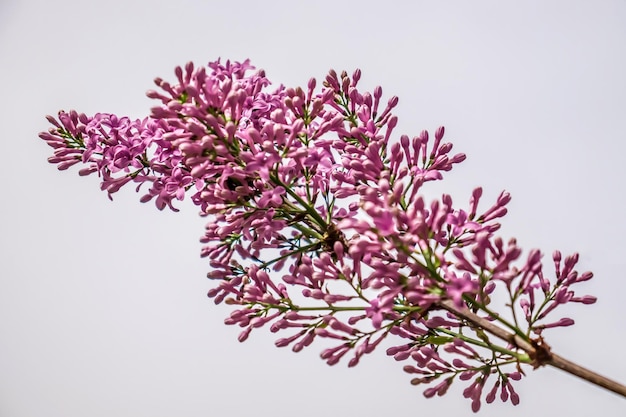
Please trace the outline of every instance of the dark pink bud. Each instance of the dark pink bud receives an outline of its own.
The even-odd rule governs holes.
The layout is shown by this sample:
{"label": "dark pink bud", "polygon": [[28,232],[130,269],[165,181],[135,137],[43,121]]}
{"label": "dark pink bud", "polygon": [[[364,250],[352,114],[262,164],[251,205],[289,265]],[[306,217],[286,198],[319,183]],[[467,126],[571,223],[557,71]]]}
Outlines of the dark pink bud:
{"label": "dark pink bud", "polygon": [[[342,77],[342,83],[341,88],[343,93],[347,95],[349,94],[350,86],[350,79],[346,76],[344,77]],[[344,75],[343,73],[342,76]]]}
{"label": "dark pink bud", "polygon": [[354,366],[358,365],[360,357],[359,356],[355,356],[349,361],[348,366],[349,367],[354,367]]}
{"label": "dark pink bud", "polygon": [[570,302],[579,302],[583,304],[592,304],[596,302],[597,301],[597,297],[589,295],[586,295],[582,297],[575,297],[571,298]]}
{"label": "dark pink bud", "polygon": [[99,170],[97,168],[96,166],[89,166],[91,167],[84,168],[79,171],[79,175],[82,176],[90,175],[91,174]]}
{"label": "dark pink bud", "polygon": [[284,347],[288,345],[300,337],[307,331],[305,330],[302,331],[288,338],[282,338],[275,341],[275,346],[280,347]]}
{"label": "dark pink bud", "polygon": [[350,334],[352,335],[357,333],[358,331],[354,328],[348,325],[333,317],[330,321],[330,325],[332,329]]}
{"label": "dark pink bud", "polygon": [[566,327],[575,324],[574,320],[570,318],[563,318],[555,322],[541,325],[533,327],[533,330],[540,330],[549,328],[560,327]]}
{"label": "dark pink bud", "polygon": [[492,389],[487,395],[485,398],[487,404],[488,403],[489,404],[493,402],[494,401],[497,394],[497,390],[500,385],[500,380],[497,380]]}
{"label": "dark pink bud", "polygon": [[521,373],[516,371],[517,372],[513,372],[506,374],[508,378],[512,379],[516,381],[517,381],[521,380],[522,377]]}
{"label": "dark pink bud", "polygon": [[480,400],[479,398],[475,398],[474,400],[473,398],[471,405],[472,411],[476,413],[477,412],[480,410],[481,404]]}
{"label": "dark pink bud", "polygon": [[513,388],[512,384],[508,381],[503,384],[503,388],[506,387],[510,394],[511,402],[514,405],[518,405],[520,401],[519,399],[519,395],[517,394]]}
{"label": "dark pink bud", "polygon": [[470,371],[466,371],[462,372],[459,376],[459,379],[463,381],[466,381],[470,379],[475,375],[477,371],[473,370],[468,370]]}
{"label": "dark pink bud", "polygon": [[454,155],[450,160],[450,164],[456,164],[462,162],[466,159],[466,155],[462,153],[461,153]]}
{"label": "dark pink bud", "polygon": [[580,275],[576,280],[576,282],[581,282],[586,281],[592,278],[593,277],[593,273],[588,271]]}
{"label": "dark pink bud", "polygon": [[471,220],[475,218],[477,207],[483,192],[482,187],[478,187],[473,190],[472,195],[470,199],[470,212],[468,217]]}
{"label": "dark pink bud", "polygon": [[361,77],[361,70],[357,68],[353,73],[352,78],[352,84],[351,84],[353,87],[356,86]]}
{"label": "dark pink bud", "polygon": [[441,140],[443,138],[445,131],[445,130],[444,126],[440,126],[436,131],[435,133],[435,137],[437,140]]}
{"label": "dark pink bud", "polygon": [[503,206],[507,204],[511,201],[511,197],[510,193],[506,192],[507,191],[502,191],[502,192],[498,198],[497,203],[498,205]]}
{"label": "dark pink bud", "polygon": [[244,342],[249,337],[251,330],[252,332],[252,327],[249,327],[239,334],[238,339],[239,342]]}
{"label": "dark pink bud", "polygon": [[284,347],[288,346],[290,342],[289,338],[283,338],[276,340],[275,343],[274,343],[276,347]]}
{"label": "dark pink bud", "polygon": [[454,358],[452,362],[453,365],[458,368],[467,368],[465,369],[471,368],[471,366],[460,359],[458,358]]}
{"label": "dark pink bud", "polygon": [[445,394],[450,386],[452,381],[450,378],[448,378],[437,385],[433,387],[426,389],[423,393],[423,394],[426,398],[430,398],[434,396],[436,393],[436,395],[441,396]]}
{"label": "dark pink bud", "polygon": [[81,159],[71,159],[60,162],[59,162],[57,166],[58,170],[65,170],[81,161],[79,160]]}

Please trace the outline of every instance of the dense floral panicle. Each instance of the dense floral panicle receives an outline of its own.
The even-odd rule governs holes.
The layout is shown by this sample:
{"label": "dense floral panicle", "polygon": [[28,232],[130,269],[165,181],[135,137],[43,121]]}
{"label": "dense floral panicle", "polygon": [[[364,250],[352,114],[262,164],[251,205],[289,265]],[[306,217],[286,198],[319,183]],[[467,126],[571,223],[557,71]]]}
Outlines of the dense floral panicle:
{"label": "dense floral panicle", "polygon": [[[168,126],[163,122],[148,119],[136,120],[105,113],[98,113],[91,117],[71,111],[70,113],[60,112],[58,118],[61,123],[57,123],[49,132],[39,135],[56,149],[57,158],[51,158],[50,162],[59,164],[59,169],[65,169],[71,164],[81,162],[88,166],[80,171],[82,176],[97,172],[102,178],[102,189],[108,191],[109,196],[118,190],[123,185],[131,181],[140,183],[147,182],[152,184],[149,194],[158,195],[165,199],[160,208],[164,207],[174,198],[182,199],[180,188],[186,186],[184,176],[179,171],[173,171],[179,159],[179,155],[160,142],[164,132],[168,130]],[[166,183],[154,174],[162,175],[170,184]],[[177,187],[171,186],[176,182],[184,184]]]}
{"label": "dense floral panicle", "polygon": [[[386,351],[397,360],[414,362],[404,367],[414,385],[435,383],[424,391],[426,398],[445,394],[455,378],[468,384],[463,393],[477,412],[483,397],[488,404],[494,401],[499,389],[502,401],[520,402],[510,380],[519,380],[521,363],[539,365],[509,342],[500,344],[465,313],[512,330],[531,345],[546,329],[574,324],[571,318],[551,319],[554,310],[567,303],[592,304],[594,296],[575,294],[572,285],[592,278],[591,272],[577,273],[578,254],[563,258],[559,251],[553,253],[555,276],[544,271],[541,252],[533,249],[524,257],[514,238],[506,243],[495,233],[512,197],[504,190],[487,210],[480,208],[483,189],[473,189],[467,207],[457,207],[449,194],[427,198],[422,189],[429,182],[439,180],[466,156],[452,153],[453,145],[444,141],[445,128],[392,138],[399,119],[392,112],[399,100],[394,96],[385,101],[380,85],[371,92],[360,91],[361,70],[328,73],[320,87],[314,77],[303,87],[269,89],[270,80],[248,62],[215,61],[197,68],[192,62],[174,70],[175,82],[155,78],[157,89],[146,94],[157,102],[148,118],[136,120],[102,112],[89,116],[72,111],[47,118],[53,127],[39,135],[54,151],[49,161],[62,169],[81,163],[80,175],[98,174],[109,197],[130,182],[144,188],[141,202],[153,201],[160,210],[189,195],[207,221],[201,252],[211,267],[207,275],[216,285],[207,294],[216,302],[235,306],[225,323],[243,328],[238,340],[245,341],[254,329],[266,326],[274,333],[285,332],[274,344],[298,352],[322,337],[332,343],[320,355],[331,366],[348,356],[348,366],[354,366],[391,334],[402,341]],[[506,296],[513,323],[492,304],[492,296],[499,290]]]}
{"label": "dense floral panicle", "polygon": [[[273,145],[294,140],[302,129],[302,122],[291,123],[284,115],[284,87],[268,94],[262,91],[269,83],[262,70],[248,75],[253,68],[249,63],[227,63],[223,65],[218,62],[210,64],[212,72],[207,72],[204,66],[196,70],[192,64],[175,70],[179,84],[171,84],[159,78],[155,82],[164,92],[149,91],[148,96],[161,101],[162,105],[154,108],[150,118],[132,121],[128,118],[109,114],[97,114],[90,118],[74,111],[59,113],[58,122],[49,116],[54,128],[40,136],[57,150],[51,161],[64,169],[81,161],[89,165],[81,174],[97,172],[104,178],[102,187],[112,194],[127,182],[150,183],[150,188],[142,198],[144,202],[154,198],[158,208],[171,207],[174,199],[182,200],[187,190],[195,190],[194,201],[206,210],[246,198],[257,193],[253,186],[255,178],[268,179],[269,168],[283,158]],[[274,123],[274,119],[283,120],[282,124]]]}

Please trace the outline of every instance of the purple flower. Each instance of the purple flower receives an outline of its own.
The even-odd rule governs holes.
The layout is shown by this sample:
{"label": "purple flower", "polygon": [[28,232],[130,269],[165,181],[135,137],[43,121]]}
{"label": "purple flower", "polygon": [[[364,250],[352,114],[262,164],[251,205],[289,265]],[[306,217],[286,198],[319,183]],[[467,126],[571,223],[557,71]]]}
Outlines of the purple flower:
{"label": "purple flower", "polygon": [[446,293],[454,302],[454,303],[458,308],[462,308],[464,304],[463,296],[467,294],[472,295],[478,291],[479,287],[478,281],[472,278],[469,272],[464,272],[460,277],[452,271],[447,271],[444,277],[446,281],[445,287]]}
{"label": "purple flower", "polygon": [[[500,388],[502,400],[520,403],[510,381],[520,379],[521,373],[504,371],[530,362],[523,345],[537,346],[537,340],[524,335],[574,323],[572,319],[547,320],[557,308],[571,302],[591,305],[597,300],[591,295],[577,295],[573,286],[594,276],[576,271],[577,253],[564,259],[559,251],[553,253],[555,278],[543,268],[541,251],[531,250],[521,262],[522,250],[513,238],[505,244],[496,234],[511,198],[504,190],[492,205],[481,213],[482,187],[473,189],[467,207],[457,207],[447,193],[435,199],[423,191],[429,182],[442,180],[445,174],[466,158],[462,153],[452,154],[453,144],[444,141],[445,128],[436,128],[433,139],[427,130],[416,136],[392,137],[399,119],[391,113],[399,101],[394,96],[384,104],[382,87],[366,93],[359,88],[360,72],[329,72],[320,88],[314,78],[305,87],[269,89],[270,80],[248,62],[214,61],[203,68],[190,63],[175,69],[175,82],[154,79],[159,90],[146,93],[156,101],[149,117],[137,120],[102,112],[89,117],[72,110],[47,119],[53,127],[39,136],[54,149],[49,161],[62,170],[83,163],[80,175],[98,174],[109,197],[130,182],[145,187],[140,202],[154,201],[157,209],[172,208],[188,194],[208,220],[200,254],[208,260],[213,288],[207,292],[214,302],[237,306],[224,323],[243,328],[238,340],[245,341],[254,329],[268,326],[271,332],[289,332],[275,341],[276,347],[290,346],[296,353],[323,337],[340,344],[323,350],[321,357],[331,366],[348,354],[348,366],[354,366],[389,336],[402,338],[402,344],[386,350],[394,359],[415,361],[403,369],[418,376],[410,381],[415,385],[435,383],[424,391],[426,398],[445,394],[456,377],[469,383],[463,392],[475,412],[480,408],[483,388],[491,374],[498,378],[484,398],[491,404]],[[508,337],[499,345],[488,322],[501,329],[514,329],[524,343],[513,345]],[[493,305],[492,295],[500,291],[505,298],[506,315]]]}

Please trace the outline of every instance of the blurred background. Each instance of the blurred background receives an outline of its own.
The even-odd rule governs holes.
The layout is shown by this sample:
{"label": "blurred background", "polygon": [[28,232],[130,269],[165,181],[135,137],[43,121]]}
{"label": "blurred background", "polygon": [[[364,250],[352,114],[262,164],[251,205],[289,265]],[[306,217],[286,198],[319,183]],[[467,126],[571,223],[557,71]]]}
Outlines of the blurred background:
{"label": "blurred background", "polygon": [[[626,4],[621,0],[496,2],[360,1],[145,1],[0,0],[1,141],[4,147],[0,175],[4,188],[0,208],[0,417],[149,416],[248,416],[421,415],[434,412],[456,416],[471,415],[470,404],[460,394],[465,385],[456,383],[445,397],[426,400],[397,363],[380,348],[352,370],[342,363],[330,368],[320,358],[317,344],[298,354],[273,347],[275,336],[260,328],[242,345],[236,339],[239,329],[222,324],[230,309],[206,298],[208,262],[198,257],[204,222],[190,202],[183,203],[181,213],[160,212],[151,204],[141,204],[131,186],[109,202],[96,177],[79,178],[76,169],[60,173],[45,160],[53,152],[36,135],[49,127],[43,116],[72,108],[84,113],[109,112],[140,119],[153,104],[144,94],[156,76],[174,80],[173,68],[190,60],[200,65],[216,59],[251,60],[277,84],[304,85],[310,77],[323,78],[330,68],[363,71],[362,88],[382,85],[386,96],[399,95],[397,136],[446,125],[446,138],[469,157],[430,192],[451,194],[460,205],[467,201],[474,186],[484,186],[486,207],[504,188],[514,196],[501,233],[528,248],[539,247],[549,255],[555,249],[581,253],[580,270],[594,270],[595,278],[577,290],[598,296],[597,305],[565,307],[561,315],[575,318],[576,326],[545,332],[546,339],[556,353],[621,382],[626,383],[624,297],[626,293],[625,212]],[[540,368],[516,385],[522,404],[483,404],[482,416],[567,415],[571,417],[624,416],[625,400],[557,370]]]}

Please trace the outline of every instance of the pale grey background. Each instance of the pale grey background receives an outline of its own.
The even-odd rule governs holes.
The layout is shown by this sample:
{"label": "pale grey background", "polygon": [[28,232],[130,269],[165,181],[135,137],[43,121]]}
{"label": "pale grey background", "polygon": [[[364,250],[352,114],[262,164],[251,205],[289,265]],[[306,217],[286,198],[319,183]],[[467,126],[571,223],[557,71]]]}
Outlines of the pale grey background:
{"label": "pale grey background", "polygon": [[[439,1],[280,1],[4,1],[0,2],[0,48],[2,156],[0,175],[3,186],[0,225],[0,417],[147,416],[337,416],[424,415],[437,411],[450,416],[470,415],[469,402],[461,397],[459,386],[443,398],[426,400],[397,364],[380,350],[353,369],[326,366],[318,357],[319,346],[297,354],[273,347],[273,335],[263,328],[242,345],[236,341],[237,329],[221,324],[229,310],[207,300],[206,262],[198,257],[203,223],[189,203],[177,215],[140,204],[131,189],[119,194],[112,204],[99,189],[97,177],[79,178],[75,171],[60,173],[45,161],[51,151],[36,135],[48,127],[43,115],[72,107],[87,113],[102,111],[144,117],[152,104],[144,95],[156,75],[172,79],[174,66],[192,60],[201,65],[218,57],[242,60],[249,57],[277,83],[304,84],[310,76],[323,77],[328,69],[363,69],[365,86],[383,85],[386,94],[400,96],[398,133],[416,134],[445,123],[449,137],[469,158],[442,185],[461,203],[479,183],[491,199],[506,188],[514,197],[503,231],[528,248],[582,252],[581,268],[594,270],[596,278],[582,289],[599,297],[597,305],[568,308],[577,326],[546,333],[556,352],[626,383],[624,296],[626,292],[625,215],[626,5],[625,1]],[[624,416],[625,401],[556,370],[540,369],[517,385],[523,403],[483,406],[483,416],[567,415],[571,417]]]}

